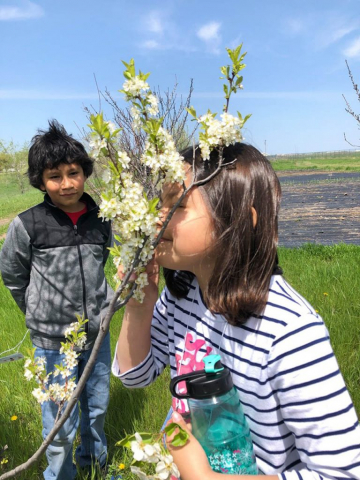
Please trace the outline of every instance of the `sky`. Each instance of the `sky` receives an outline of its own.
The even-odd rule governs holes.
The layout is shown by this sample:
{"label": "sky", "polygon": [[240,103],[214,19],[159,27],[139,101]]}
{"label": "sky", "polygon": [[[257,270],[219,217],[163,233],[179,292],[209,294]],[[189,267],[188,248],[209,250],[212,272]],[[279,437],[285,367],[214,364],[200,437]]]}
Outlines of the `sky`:
{"label": "sky", "polygon": [[[144,72],[151,72],[148,83],[164,91],[178,83],[178,95],[187,95],[191,78],[195,84],[191,102],[200,115],[209,109],[220,114],[224,102],[219,68],[229,63],[225,47],[233,48],[241,42],[246,53],[243,88],[230,102],[230,113],[252,114],[244,130],[245,140],[267,154],[296,153],[352,149],[344,139],[344,131],[351,144],[360,145],[360,131],[356,122],[345,110],[343,93],[357,114],[360,107],[350,81],[345,61],[349,63],[356,81],[360,83],[360,0],[154,0],[150,2],[145,0],[0,0],[0,139],[5,142],[13,141],[20,145],[30,140],[39,128],[46,129],[48,120],[55,118],[78,139],[87,122],[84,107],[99,107],[98,90],[108,89],[123,108],[125,104],[119,91],[124,81],[122,60],[135,59],[136,66]],[[111,119],[111,112],[104,104],[106,118]]]}

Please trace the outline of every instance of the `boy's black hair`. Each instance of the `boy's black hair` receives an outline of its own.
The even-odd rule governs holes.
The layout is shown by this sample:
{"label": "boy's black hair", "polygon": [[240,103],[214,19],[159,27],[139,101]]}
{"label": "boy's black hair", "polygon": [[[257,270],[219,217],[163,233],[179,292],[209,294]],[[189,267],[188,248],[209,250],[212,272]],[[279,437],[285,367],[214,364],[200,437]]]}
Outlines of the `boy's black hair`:
{"label": "boy's black hair", "polygon": [[28,158],[28,170],[27,172],[30,184],[34,187],[40,189],[43,184],[42,178],[44,170],[48,168],[52,169],[58,167],[60,163],[69,164],[76,163],[82,167],[86,179],[92,174],[94,161],[90,158],[82,144],[67,133],[64,127],[56,119],[49,121],[49,131],[39,130],[39,133],[33,137],[29,151]]}

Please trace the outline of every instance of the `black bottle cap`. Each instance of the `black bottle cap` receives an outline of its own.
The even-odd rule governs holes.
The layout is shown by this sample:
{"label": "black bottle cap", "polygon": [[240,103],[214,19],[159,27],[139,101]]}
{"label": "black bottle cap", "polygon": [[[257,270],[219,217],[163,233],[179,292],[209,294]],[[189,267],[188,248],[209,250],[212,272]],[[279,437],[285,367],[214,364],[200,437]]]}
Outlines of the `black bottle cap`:
{"label": "black bottle cap", "polygon": [[[229,370],[225,366],[223,370],[213,373],[206,373],[204,370],[178,376],[172,379],[170,384],[170,388],[172,395],[180,399],[183,398],[204,399],[222,395],[230,391],[233,387],[233,381]],[[178,394],[175,390],[176,385],[182,381],[186,381],[187,394]]]}

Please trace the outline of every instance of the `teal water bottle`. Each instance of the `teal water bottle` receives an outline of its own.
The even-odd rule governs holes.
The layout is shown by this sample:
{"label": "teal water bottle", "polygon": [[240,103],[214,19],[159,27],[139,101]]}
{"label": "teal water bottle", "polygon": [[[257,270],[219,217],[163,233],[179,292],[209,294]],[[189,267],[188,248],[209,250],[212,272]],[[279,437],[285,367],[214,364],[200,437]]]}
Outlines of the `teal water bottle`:
{"label": "teal water bottle", "polygon": [[[212,469],[217,472],[227,474],[240,474],[257,475],[258,471],[248,425],[240,401],[239,396],[233,384],[229,370],[221,364],[221,357],[217,355],[209,355],[203,358],[206,369],[178,376],[171,380],[170,387],[172,395],[180,399],[184,399],[188,401],[192,425],[192,433],[202,446],[205,451]],[[176,384],[186,381],[187,394],[177,394],[176,389]]]}

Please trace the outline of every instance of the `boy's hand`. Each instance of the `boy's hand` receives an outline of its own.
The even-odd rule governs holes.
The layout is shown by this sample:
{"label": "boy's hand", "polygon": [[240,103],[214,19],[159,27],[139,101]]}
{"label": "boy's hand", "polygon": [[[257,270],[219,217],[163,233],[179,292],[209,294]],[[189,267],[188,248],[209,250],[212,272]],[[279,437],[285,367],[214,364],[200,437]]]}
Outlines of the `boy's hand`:
{"label": "boy's hand", "polygon": [[[153,257],[151,261],[147,264],[146,269],[149,284],[143,289],[145,296],[143,303],[139,303],[138,301],[133,298],[131,298],[127,304],[127,307],[134,308],[151,308],[151,312],[157,300],[158,296],[159,272],[160,268],[154,257]],[[117,273],[120,279],[123,280],[125,276],[122,265],[119,265]],[[134,282],[136,279],[136,275],[134,272],[130,277],[130,282]]]}
{"label": "boy's hand", "polygon": [[174,412],[169,423],[174,422],[179,424],[182,428],[188,432],[189,436],[188,442],[183,447],[175,447],[170,444],[173,436],[167,436],[167,446],[181,474],[181,480],[211,480],[216,477],[216,473],[210,467],[206,454],[200,444],[191,432],[191,427],[187,424],[179,413]]}

